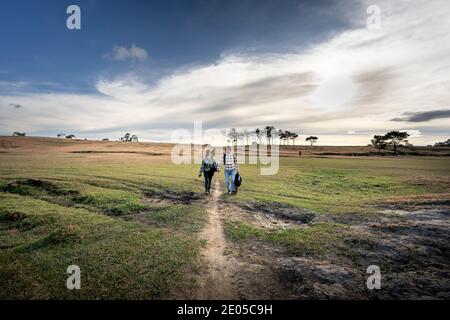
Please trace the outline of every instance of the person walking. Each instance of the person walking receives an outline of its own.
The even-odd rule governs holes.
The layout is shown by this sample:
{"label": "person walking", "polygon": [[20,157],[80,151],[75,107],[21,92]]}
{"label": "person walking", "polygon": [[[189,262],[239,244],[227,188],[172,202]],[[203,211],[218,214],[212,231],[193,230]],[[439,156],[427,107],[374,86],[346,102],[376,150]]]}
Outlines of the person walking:
{"label": "person walking", "polygon": [[212,153],[208,148],[205,153],[205,157],[202,161],[201,167],[199,173],[199,177],[201,177],[202,173],[203,173],[205,181],[205,194],[209,196],[210,192],[211,184],[214,173],[219,171],[219,165],[214,159]]}
{"label": "person walking", "polygon": [[227,190],[229,195],[230,194],[235,194],[235,183],[234,179],[235,179],[236,172],[239,172],[239,167],[237,159],[237,156],[232,152],[232,148],[228,145],[225,152],[223,156],[223,160],[224,172]]}

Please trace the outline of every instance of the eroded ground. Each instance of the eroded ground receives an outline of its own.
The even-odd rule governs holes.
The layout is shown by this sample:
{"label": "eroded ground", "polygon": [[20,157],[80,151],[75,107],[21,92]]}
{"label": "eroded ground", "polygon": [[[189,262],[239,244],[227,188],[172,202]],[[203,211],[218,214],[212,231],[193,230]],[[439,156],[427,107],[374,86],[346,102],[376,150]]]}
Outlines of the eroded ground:
{"label": "eroded ground", "polygon": [[[244,298],[323,299],[428,299],[434,298],[450,299],[450,198],[444,194],[445,198],[412,201],[407,199],[396,203],[387,203],[375,206],[379,213],[375,215],[316,215],[310,220],[312,213],[292,208],[287,215],[287,208],[256,210],[250,207],[245,210],[229,204],[224,211],[223,222],[228,225],[231,252],[240,260],[243,267],[239,272],[247,269],[251,273],[258,271],[258,279],[264,279],[251,284],[252,291],[244,294]],[[332,223],[339,234],[333,241],[322,244],[319,250],[290,247],[293,243],[281,237],[286,229],[308,231],[324,223]],[[377,265],[382,270],[381,290],[368,290],[365,284],[369,275],[366,271],[369,265]],[[271,290],[266,290],[265,283],[272,283]],[[236,223],[230,225],[230,221],[241,221]],[[299,218],[293,218],[297,213]]]}

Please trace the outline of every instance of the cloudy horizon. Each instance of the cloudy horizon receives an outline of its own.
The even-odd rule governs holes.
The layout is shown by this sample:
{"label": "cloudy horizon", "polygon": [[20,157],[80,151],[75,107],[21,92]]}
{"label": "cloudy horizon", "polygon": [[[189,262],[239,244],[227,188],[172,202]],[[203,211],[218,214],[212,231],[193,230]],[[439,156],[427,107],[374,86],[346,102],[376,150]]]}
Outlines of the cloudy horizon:
{"label": "cloudy horizon", "polygon": [[[42,13],[39,19],[30,20],[34,12],[27,1],[4,3],[0,15],[1,37],[5,50],[0,53],[0,135],[10,135],[15,131],[40,136],[55,136],[62,132],[87,138],[116,140],[126,132],[136,134],[144,141],[169,141],[174,130],[181,128],[192,130],[196,121],[202,121],[204,129],[254,129],[268,125],[297,132],[301,135],[296,143],[304,143],[305,136],[316,135],[322,145],[367,145],[374,134],[381,134],[391,130],[405,130],[411,134],[410,142],[421,146],[450,139],[450,8],[444,0],[422,1],[349,1],[344,4],[332,1],[192,1],[189,5],[180,1],[170,1],[165,6],[160,2],[136,2],[136,7],[124,14],[124,1],[110,2],[87,0],[78,2],[82,12],[82,29],[74,31],[65,30],[65,2],[57,5],[44,1],[35,9]],[[366,23],[368,16],[366,10],[371,4],[381,8],[381,29],[368,29]]]}

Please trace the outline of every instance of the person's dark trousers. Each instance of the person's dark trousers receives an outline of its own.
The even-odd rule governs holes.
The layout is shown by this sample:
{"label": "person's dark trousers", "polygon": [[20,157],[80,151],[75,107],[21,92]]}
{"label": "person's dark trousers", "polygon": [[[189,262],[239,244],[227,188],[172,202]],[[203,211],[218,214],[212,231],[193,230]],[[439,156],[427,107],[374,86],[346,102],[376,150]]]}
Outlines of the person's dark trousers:
{"label": "person's dark trousers", "polygon": [[210,191],[211,184],[213,175],[214,175],[214,171],[212,170],[208,170],[210,171],[204,171],[205,185],[205,191],[209,193]]}

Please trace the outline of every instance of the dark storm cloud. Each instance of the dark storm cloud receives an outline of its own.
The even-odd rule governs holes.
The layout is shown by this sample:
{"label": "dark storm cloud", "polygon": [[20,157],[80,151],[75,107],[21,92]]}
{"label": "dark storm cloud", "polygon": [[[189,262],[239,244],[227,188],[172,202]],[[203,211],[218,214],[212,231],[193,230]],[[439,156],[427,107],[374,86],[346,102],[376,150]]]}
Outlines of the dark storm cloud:
{"label": "dark storm cloud", "polygon": [[397,118],[391,119],[391,121],[417,122],[424,122],[436,119],[449,118],[450,118],[450,109],[440,109],[442,110],[437,110],[421,112],[405,112],[402,116]]}

